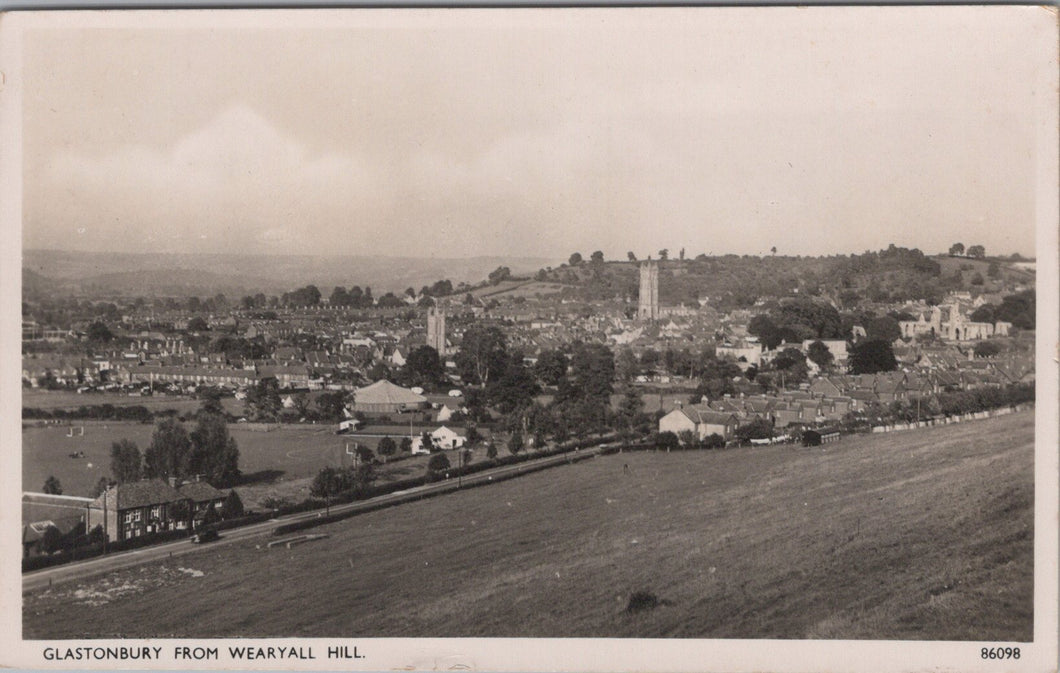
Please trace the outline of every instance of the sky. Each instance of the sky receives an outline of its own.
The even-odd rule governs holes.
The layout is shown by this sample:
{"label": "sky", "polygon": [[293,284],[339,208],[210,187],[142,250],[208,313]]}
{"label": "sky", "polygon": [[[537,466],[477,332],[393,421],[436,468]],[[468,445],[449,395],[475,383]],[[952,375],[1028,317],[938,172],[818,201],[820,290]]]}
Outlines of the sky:
{"label": "sky", "polygon": [[1034,255],[1039,133],[1042,69],[1050,67],[1052,23],[1035,7],[933,7],[515,10],[377,10],[278,12],[101,12],[42,23],[23,36],[23,247],[118,252],[222,252],[461,257],[491,255],[556,257],[602,250],[609,259],[684,248],[691,254],[846,254],[898,244],[939,253],[955,242],[984,245],[989,253]]}

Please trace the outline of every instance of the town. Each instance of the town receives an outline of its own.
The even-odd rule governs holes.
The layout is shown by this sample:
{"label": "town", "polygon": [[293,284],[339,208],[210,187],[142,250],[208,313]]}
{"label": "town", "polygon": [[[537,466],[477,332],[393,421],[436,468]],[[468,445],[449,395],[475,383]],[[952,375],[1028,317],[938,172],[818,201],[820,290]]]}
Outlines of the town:
{"label": "town", "polygon": [[446,280],[374,296],[371,287],[335,287],[330,293],[310,285],[272,296],[57,296],[26,286],[23,305],[23,569],[31,570],[120,549],[188,537],[207,542],[221,531],[287,514],[329,507],[577,450],[753,450],[761,445],[815,445],[843,435],[909,430],[1033,405],[1035,311],[1034,262],[1020,257],[988,257],[982,246],[957,244],[935,256],[893,245],[882,251],[831,257],[719,256],[656,253],[608,261],[600,251],[519,276],[503,265],[476,284]]}

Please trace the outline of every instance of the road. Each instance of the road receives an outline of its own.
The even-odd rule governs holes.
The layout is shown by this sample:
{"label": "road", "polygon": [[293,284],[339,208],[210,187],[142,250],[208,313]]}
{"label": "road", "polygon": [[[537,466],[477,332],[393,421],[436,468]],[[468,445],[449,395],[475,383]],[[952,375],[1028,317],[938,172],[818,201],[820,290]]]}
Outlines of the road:
{"label": "road", "polygon": [[[23,574],[23,594],[67,582],[74,581],[153,561],[192,554],[206,548],[212,549],[252,538],[271,535],[278,526],[317,518],[324,515],[323,511],[316,510],[280,517],[264,522],[223,531],[220,540],[202,545],[193,544],[187,539],[180,540],[51,567]],[[579,461],[594,457],[610,444],[598,446],[512,465],[495,468],[460,478],[451,478],[413,488],[347,504],[335,505],[330,508],[331,515],[350,512],[371,511],[382,507],[395,505],[458,490],[504,480],[564,463]]]}

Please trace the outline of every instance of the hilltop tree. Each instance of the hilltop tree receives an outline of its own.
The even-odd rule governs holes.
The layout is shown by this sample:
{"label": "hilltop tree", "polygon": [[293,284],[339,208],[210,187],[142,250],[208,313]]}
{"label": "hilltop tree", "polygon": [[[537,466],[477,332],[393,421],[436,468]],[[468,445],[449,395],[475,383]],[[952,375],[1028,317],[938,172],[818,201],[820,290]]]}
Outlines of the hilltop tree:
{"label": "hilltop tree", "polygon": [[488,281],[490,284],[495,286],[511,277],[511,272],[509,267],[504,266],[500,266],[496,269],[488,274]]}
{"label": "hilltop tree", "polygon": [[634,252],[630,251],[628,252],[627,253],[627,257],[630,262],[637,262],[637,258]]}
{"label": "hilltop tree", "polygon": [[580,265],[583,261],[582,254],[575,252],[570,255],[568,262],[569,266],[576,266]]}
{"label": "hilltop tree", "polygon": [[668,249],[665,249],[665,248],[658,251],[658,255],[660,259],[661,260],[666,261],[668,258]]}
{"label": "hilltop tree", "polygon": [[965,246],[959,242],[952,245],[949,249],[949,256],[959,256],[963,255],[965,251]]}
{"label": "hilltop tree", "polygon": [[980,245],[973,245],[968,248],[967,253],[969,257],[980,259],[984,258],[986,254],[984,246]]}
{"label": "hilltop tree", "polygon": [[604,259],[604,255],[601,251],[597,250],[592,253],[590,259],[593,264],[598,264],[603,263]]}
{"label": "hilltop tree", "polygon": [[53,475],[49,475],[43,485],[42,490],[43,493],[53,495],[62,495],[63,491],[60,480]]}
{"label": "hilltop tree", "polygon": [[111,449],[111,474],[118,483],[134,482],[140,480],[142,471],[142,455],[136,444],[126,439],[122,439],[113,443]]}
{"label": "hilltop tree", "polygon": [[187,432],[180,422],[172,418],[165,418],[158,421],[152,435],[151,442],[144,453],[143,475],[147,478],[155,478],[166,480],[172,477],[181,478],[187,476],[191,447],[191,441]]}

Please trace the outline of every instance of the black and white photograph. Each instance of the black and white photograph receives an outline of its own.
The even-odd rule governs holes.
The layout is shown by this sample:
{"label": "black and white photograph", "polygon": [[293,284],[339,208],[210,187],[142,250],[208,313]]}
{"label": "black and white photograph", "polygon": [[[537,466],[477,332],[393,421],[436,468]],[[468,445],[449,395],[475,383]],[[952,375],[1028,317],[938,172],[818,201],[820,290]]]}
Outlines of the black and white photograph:
{"label": "black and white photograph", "polygon": [[255,669],[599,671],[1055,670],[1057,655],[1057,529],[1058,85],[1056,8],[1028,6],[369,8],[5,12],[0,18],[0,219],[4,240],[2,283],[3,665],[37,669]]}

